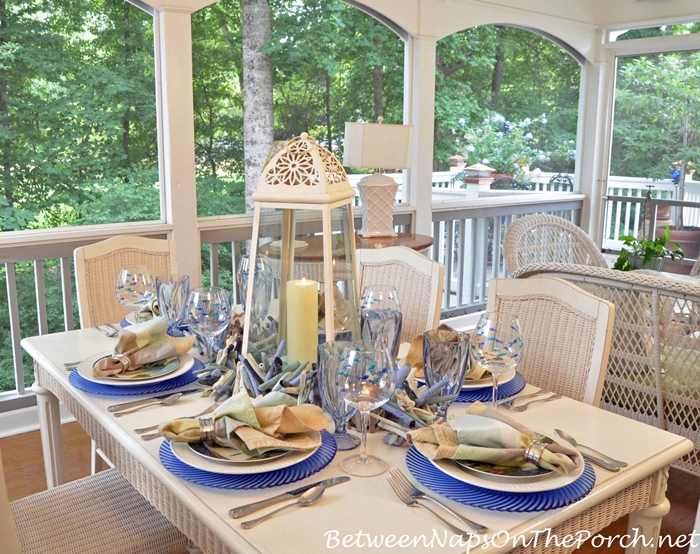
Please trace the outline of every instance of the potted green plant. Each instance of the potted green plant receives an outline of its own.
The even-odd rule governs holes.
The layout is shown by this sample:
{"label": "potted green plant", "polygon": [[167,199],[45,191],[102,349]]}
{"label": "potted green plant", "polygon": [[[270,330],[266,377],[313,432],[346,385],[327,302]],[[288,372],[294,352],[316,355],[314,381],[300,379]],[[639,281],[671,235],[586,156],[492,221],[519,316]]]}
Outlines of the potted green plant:
{"label": "potted green plant", "polygon": [[[677,243],[670,243],[671,234],[671,228],[667,226],[664,233],[653,240],[642,238],[638,239],[630,235],[620,237],[624,242],[619,256],[614,266],[614,270],[629,271],[637,269],[651,269],[657,271],[661,271],[666,256],[670,256],[671,260],[682,259],[685,255]],[[673,250],[666,245],[669,243]]]}

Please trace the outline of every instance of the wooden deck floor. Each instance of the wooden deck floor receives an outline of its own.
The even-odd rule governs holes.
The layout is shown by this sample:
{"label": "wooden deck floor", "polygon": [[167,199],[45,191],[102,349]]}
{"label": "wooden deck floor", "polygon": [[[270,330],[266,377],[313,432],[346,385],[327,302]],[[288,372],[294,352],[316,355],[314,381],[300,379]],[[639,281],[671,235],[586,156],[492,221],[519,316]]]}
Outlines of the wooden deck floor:
{"label": "wooden deck floor", "polygon": [[[43,468],[43,461],[39,431],[0,439],[0,443],[9,495],[12,500],[45,490],[46,484]],[[676,470],[671,470],[667,495],[671,503],[671,512],[664,518],[661,533],[675,537],[692,533],[696,511],[700,497],[700,479]],[[90,468],[90,439],[76,422],[63,426],[63,433],[65,464],[67,478],[71,480],[88,475]],[[627,528],[627,518],[621,518],[600,533],[605,536],[625,535]],[[593,552],[603,551],[613,554],[621,554],[625,551],[615,542],[611,548],[597,549],[586,543],[579,552],[587,554]],[[662,554],[677,554],[687,552],[687,548],[673,548],[666,545],[657,551]],[[175,554],[186,554],[186,551],[179,551]]]}

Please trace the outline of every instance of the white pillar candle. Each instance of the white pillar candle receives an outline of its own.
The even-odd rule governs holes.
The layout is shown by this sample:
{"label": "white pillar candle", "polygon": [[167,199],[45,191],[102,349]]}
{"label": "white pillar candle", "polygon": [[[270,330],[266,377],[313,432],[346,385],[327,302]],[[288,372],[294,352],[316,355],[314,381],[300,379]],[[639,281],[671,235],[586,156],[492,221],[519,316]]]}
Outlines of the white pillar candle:
{"label": "white pillar candle", "polygon": [[303,279],[301,280],[292,280],[287,282],[286,294],[287,310],[287,339],[288,359],[290,363],[295,361],[315,363],[317,359],[318,335],[318,281]]}

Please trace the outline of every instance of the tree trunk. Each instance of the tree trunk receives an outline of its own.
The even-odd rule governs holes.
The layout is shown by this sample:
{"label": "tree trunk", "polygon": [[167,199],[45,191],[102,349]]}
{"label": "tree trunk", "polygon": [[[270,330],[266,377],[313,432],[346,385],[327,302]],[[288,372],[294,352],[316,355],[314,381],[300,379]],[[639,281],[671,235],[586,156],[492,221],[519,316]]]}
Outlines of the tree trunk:
{"label": "tree trunk", "polygon": [[491,105],[492,109],[497,110],[499,109],[500,99],[499,99],[501,88],[503,75],[505,56],[505,42],[507,34],[507,27],[498,25],[500,26],[496,26],[496,54],[492,78],[491,95]]}
{"label": "tree trunk", "polygon": [[373,72],[373,87],[374,113],[375,121],[377,121],[379,117],[384,117],[383,108],[383,67],[380,65],[375,65]]}
{"label": "tree trunk", "polygon": [[[4,196],[11,207],[13,204],[13,192],[11,176],[11,165],[12,145],[10,139],[8,138],[2,143],[2,167],[4,186]],[[9,130],[10,124],[8,103],[7,102],[7,90],[8,78],[6,66],[0,65],[0,124],[3,128],[5,136],[9,137]],[[0,31],[4,32],[8,26],[8,13],[5,0],[0,0]],[[5,41],[4,36],[0,39],[0,47]]]}
{"label": "tree trunk", "polygon": [[327,133],[327,146],[329,151],[333,152],[332,143],[332,135],[331,112],[331,81],[330,76],[327,71],[325,74],[325,109]]}
{"label": "tree trunk", "polygon": [[244,115],[243,120],[246,193],[246,212],[252,212],[254,206],[252,195],[256,188],[266,161],[273,144],[274,121],[273,116],[273,78],[272,67],[269,57],[260,50],[271,37],[271,16],[269,4],[263,0],[242,0],[242,32],[243,78],[244,85],[243,92]]}
{"label": "tree trunk", "polygon": [[[130,108],[127,101],[124,103],[127,104],[123,117],[123,123],[122,146],[125,156],[123,167],[128,169],[129,163],[130,131]],[[124,23],[125,27],[124,34],[124,48],[125,68],[128,70],[130,59],[130,42],[129,19],[129,3],[124,1]]]}

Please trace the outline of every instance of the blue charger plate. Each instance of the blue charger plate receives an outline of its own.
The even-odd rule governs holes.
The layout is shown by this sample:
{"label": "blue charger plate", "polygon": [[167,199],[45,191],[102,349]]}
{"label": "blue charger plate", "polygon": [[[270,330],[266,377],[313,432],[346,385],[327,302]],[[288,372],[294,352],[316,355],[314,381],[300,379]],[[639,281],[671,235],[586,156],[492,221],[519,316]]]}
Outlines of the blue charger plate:
{"label": "blue charger plate", "polygon": [[175,378],[156,383],[133,386],[114,386],[106,384],[95,383],[84,378],[78,373],[77,368],[72,371],[69,376],[69,381],[75,388],[91,394],[114,396],[129,396],[158,393],[167,391],[187,385],[197,380],[197,376],[192,373],[205,365],[199,360],[195,358],[194,363],[191,369],[185,373]]}
{"label": "blue charger plate", "polygon": [[534,512],[559,508],[574,503],[587,495],[595,484],[595,472],[590,464],[586,461],[583,473],[576,481],[564,487],[548,491],[536,492],[506,492],[490,490],[465,483],[444,473],[436,467],[414,447],[410,447],[406,457],[407,467],[415,479],[434,492],[460,503],[484,509],[509,512]]}
{"label": "blue charger plate", "polygon": [[[486,402],[491,400],[493,387],[489,386],[480,389],[462,390],[457,396],[455,402],[469,403],[479,401]],[[520,374],[516,372],[515,377],[511,380],[503,385],[499,385],[497,398],[502,399],[510,397],[515,395],[522,391],[526,384],[524,377]]]}
{"label": "blue charger plate", "polygon": [[160,460],[165,468],[178,477],[195,484],[222,489],[235,489],[242,490],[267,488],[289,484],[306,478],[322,470],[333,460],[337,450],[336,443],[331,434],[321,430],[322,444],[312,456],[292,466],[273,471],[254,474],[234,475],[213,473],[189,466],[181,461],[173,454],[169,441],[163,441],[159,451]]}

